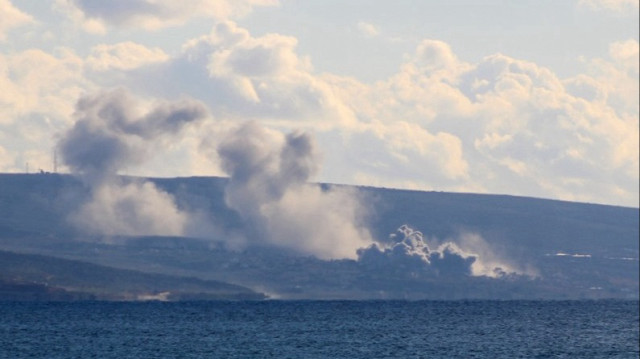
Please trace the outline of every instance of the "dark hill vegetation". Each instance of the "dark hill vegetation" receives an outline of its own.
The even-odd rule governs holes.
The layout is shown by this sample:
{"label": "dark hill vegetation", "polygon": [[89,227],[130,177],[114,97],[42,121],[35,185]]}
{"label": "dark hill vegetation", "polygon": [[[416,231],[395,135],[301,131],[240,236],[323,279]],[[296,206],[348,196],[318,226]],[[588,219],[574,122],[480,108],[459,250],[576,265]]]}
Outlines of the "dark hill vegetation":
{"label": "dark hill vegetation", "polygon": [[0,251],[0,300],[19,298],[19,295],[34,300],[148,300],[152,299],[173,300],[215,299],[220,300],[250,300],[263,299],[263,296],[244,287],[216,281],[171,276],[160,274],[145,273],[131,270],[112,268],[94,264],[40,255],[22,254],[4,251]]}
{"label": "dark hill vegetation", "polygon": [[[223,245],[225,239],[212,234],[206,238],[155,237],[91,237],[78,232],[66,218],[88,196],[88,190],[73,176],[54,174],[0,174],[0,249],[89,262],[113,268],[63,262],[47,257],[19,257],[5,252],[1,258],[2,280],[12,283],[35,283],[77,292],[108,296],[114,293],[160,293],[165,291],[191,293],[244,293],[255,295],[240,288],[229,289],[219,282],[200,282],[204,280],[235,283],[282,298],[408,298],[412,299],[521,298],[575,299],[580,298],[638,298],[639,278],[639,210],[632,208],[501,195],[429,192],[360,187],[358,191],[370,214],[367,220],[373,236],[383,242],[402,225],[407,224],[425,234],[425,238],[440,240],[457,237],[462,233],[474,233],[484,238],[493,251],[509,262],[534,268],[539,275],[536,279],[469,277],[464,278],[422,277],[400,266],[393,268],[367,265],[351,260],[324,261],[268,246],[257,246],[231,250]],[[226,207],[223,195],[227,179],[211,177],[151,179],[158,187],[170,193],[180,208],[200,213],[228,231],[236,229],[242,224],[238,214]],[[186,280],[174,276],[198,278]]]}

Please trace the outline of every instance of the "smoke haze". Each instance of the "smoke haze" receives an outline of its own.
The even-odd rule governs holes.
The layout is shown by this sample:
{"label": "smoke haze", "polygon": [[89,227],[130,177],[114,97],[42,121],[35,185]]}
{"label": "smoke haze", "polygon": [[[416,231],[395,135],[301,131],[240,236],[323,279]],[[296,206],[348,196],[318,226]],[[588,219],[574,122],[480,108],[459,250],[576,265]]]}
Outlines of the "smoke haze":
{"label": "smoke haze", "polygon": [[155,142],[174,138],[185,125],[205,117],[207,113],[206,108],[201,103],[191,100],[185,100],[174,102],[161,102],[156,104],[146,113],[141,113],[141,106],[127,90],[117,89],[83,97],[77,103],[75,115],[77,119],[73,127],[59,140],[58,147],[65,163],[74,174],[82,175],[84,179],[91,183],[96,183],[116,175],[118,171],[131,166],[139,165],[148,158]]}
{"label": "smoke haze", "polygon": [[176,236],[183,235],[189,216],[177,209],[171,195],[158,189],[151,182],[134,182],[132,183],[113,183],[103,184],[93,189],[91,200],[82,205],[79,211],[72,214],[71,221],[76,227],[81,228],[90,232],[109,236],[116,235],[169,235]]}
{"label": "smoke haze", "polygon": [[[481,236],[474,234],[464,234],[454,241],[450,240],[438,244],[437,241],[428,241],[421,232],[403,224],[395,234],[390,235],[391,243],[382,245],[378,244],[358,250],[358,260],[364,265],[375,268],[398,272],[404,272],[408,275],[443,276],[483,276],[495,278],[503,277],[507,275],[525,275],[535,278],[536,274],[532,269],[523,270],[511,264],[506,260],[497,256]],[[431,247],[427,242],[432,242]]]}
{"label": "smoke haze", "polygon": [[246,240],[250,242],[262,241],[316,256],[321,259],[356,258],[356,251],[373,243],[369,233],[362,223],[365,212],[356,193],[335,187],[324,189],[308,182],[319,170],[319,157],[312,138],[307,134],[296,131],[284,136],[277,132],[268,130],[250,121],[238,128],[217,149],[222,162],[222,167],[231,178],[225,193],[227,205],[244,219]]}
{"label": "smoke haze", "polygon": [[74,173],[79,175],[90,190],[90,199],[70,216],[71,223],[82,230],[101,235],[162,235],[179,236],[197,232],[199,236],[224,237],[230,249],[252,244],[268,244],[324,259],[357,259],[363,264],[386,270],[405,270],[411,272],[443,276],[463,275],[495,277],[526,272],[497,257],[480,235],[464,234],[453,241],[427,241],[422,233],[405,225],[399,228],[389,244],[376,243],[363,223],[367,212],[356,190],[335,186],[324,187],[310,182],[320,169],[320,157],[313,139],[309,134],[297,131],[284,135],[253,122],[244,123],[231,131],[221,143],[215,145],[222,169],[231,177],[225,189],[225,204],[243,218],[240,233],[226,231],[204,222],[202,217],[179,209],[173,197],[147,181],[118,178],[118,170],[144,163],[163,144],[178,138],[182,129],[207,116],[206,107],[195,101],[162,102],[145,107],[125,90],[114,90],[84,97],[78,101],[75,125],[61,138],[58,147],[65,163]]}
{"label": "smoke haze", "polygon": [[86,96],[78,101],[75,115],[76,121],[73,127],[63,135],[58,144],[58,149],[64,162],[73,173],[80,176],[91,192],[89,201],[81,206],[78,212],[72,214],[70,220],[79,229],[102,235],[182,235],[188,220],[188,215],[180,211],[169,194],[158,189],[151,183],[143,181],[126,181],[117,177],[119,170],[142,164],[161,144],[176,138],[182,128],[207,116],[206,108],[198,102],[190,100],[157,103],[145,111],[135,98],[125,90],[119,89]]}

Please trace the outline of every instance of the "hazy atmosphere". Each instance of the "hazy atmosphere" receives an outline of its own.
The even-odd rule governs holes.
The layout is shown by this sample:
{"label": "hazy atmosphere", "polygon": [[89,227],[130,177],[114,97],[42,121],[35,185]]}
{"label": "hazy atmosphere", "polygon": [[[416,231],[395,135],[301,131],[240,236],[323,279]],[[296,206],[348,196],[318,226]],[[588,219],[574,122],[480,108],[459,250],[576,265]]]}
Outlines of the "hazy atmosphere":
{"label": "hazy atmosphere", "polygon": [[[197,0],[179,3],[174,1],[0,0],[0,172],[53,171],[57,149],[57,171],[78,174],[92,194],[71,220],[92,225],[95,231],[133,235],[155,233],[182,235],[204,230],[193,213],[187,214],[173,204],[173,199],[151,183],[120,183],[117,174],[164,177],[201,176],[230,176],[225,200],[251,227],[236,235],[250,242],[254,230],[274,242],[312,232],[324,241],[347,232],[351,242],[319,249],[313,235],[304,242],[276,243],[326,258],[355,256],[355,250],[372,244],[371,235],[360,222],[366,211],[353,193],[335,189],[325,192],[305,184],[310,181],[454,192],[498,193],[638,207],[638,55],[638,0],[513,1],[381,1]],[[113,203],[129,203],[135,216],[109,222]],[[292,213],[300,215],[294,226],[282,219]],[[255,212],[255,202],[265,210]]]}

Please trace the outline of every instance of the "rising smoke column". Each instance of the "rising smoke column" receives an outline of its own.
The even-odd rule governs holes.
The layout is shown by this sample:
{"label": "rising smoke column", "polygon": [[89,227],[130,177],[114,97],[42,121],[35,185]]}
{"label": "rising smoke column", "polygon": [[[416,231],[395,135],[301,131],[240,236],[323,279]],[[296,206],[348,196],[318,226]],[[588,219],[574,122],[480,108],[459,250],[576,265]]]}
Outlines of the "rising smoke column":
{"label": "rising smoke column", "polygon": [[125,181],[117,176],[119,170],[144,163],[157,145],[175,138],[183,128],[205,117],[208,113],[201,103],[190,100],[156,103],[146,111],[141,110],[141,106],[132,95],[121,89],[85,96],[78,101],[75,114],[76,120],[75,125],[62,136],[57,146],[64,162],[72,172],[80,177],[90,190],[91,199],[69,218],[79,228],[91,233],[109,235],[182,235],[189,219],[186,214],[177,209],[172,197],[149,182],[138,180]]}
{"label": "rising smoke column", "polygon": [[266,129],[253,122],[249,122],[238,128],[218,148],[223,170],[231,177],[225,192],[227,206],[239,213],[245,224],[244,234],[248,242],[264,242],[295,250],[302,253],[314,255],[322,259],[345,258],[355,258],[357,249],[368,246],[372,243],[369,231],[362,225],[364,210],[355,192],[335,187],[323,190],[320,186],[308,182],[319,170],[319,158],[312,139],[307,133],[293,132],[285,136],[277,132]]}
{"label": "rising smoke column", "polygon": [[384,270],[414,276],[443,276],[447,277],[470,276],[482,276],[496,278],[512,275],[525,275],[531,277],[536,277],[538,273],[531,269],[524,270],[513,265],[506,260],[497,256],[482,237],[476,234],[463,234],[459,238],[429,245],[422,232],[403,224],[390,238],[391,242],[386,244],[374,244],[367,248],[363,248],[358,251],[358,259],[359,263],[373,270]]}

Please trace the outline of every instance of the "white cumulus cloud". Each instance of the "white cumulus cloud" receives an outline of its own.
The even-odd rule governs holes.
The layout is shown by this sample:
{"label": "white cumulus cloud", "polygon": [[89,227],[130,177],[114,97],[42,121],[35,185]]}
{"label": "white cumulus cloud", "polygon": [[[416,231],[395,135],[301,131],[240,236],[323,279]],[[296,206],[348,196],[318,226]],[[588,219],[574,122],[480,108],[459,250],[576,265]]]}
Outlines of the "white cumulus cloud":
{"label": "white cumulus cloud", "polygon": [[97,71],[103,71],[111,69],[122,70],[130,70],[150,64],[167,61],[169,57],[165,52],[158,48],[148,48],[142,45],[129,41],[111,45],[103,44],[95,46],[91,49],[91,54],[87,59],[87,65]]}
{"label": "white cumulus cloud", "polygon": [[[501,54],[490,55],[477,63],[461,62],[447,43],[426,39],[419,44],[413,57],[408,59],[397,74],[384,81],[369,85],[334,77],[329,78],[344,102],[364,124],[359,129],[370,127],[372,136],[348,143],[335,152],[358,165],[359,178],[385,178],[391,183],[394,176],[428,188],[476,190],[588,201],[600,201],[613,198],[630,205],[637,202],[638,162],[638,102],[637,41],[631,40],[611,44],[609,59],[595,59],[586,62],[588,71],[573,78],[561,79],[548,68]],[[329,158],[330,162],[339,160],[337,155]],[[347,139],[359,138],[350,134]]]}
{"label": "white cumulus cloud", "polygon": [[7,36],[7,33],[13,29],[17,28],[24,25],[35,22],[32,16],[23,12],[17,8],[12,4],[10,0],[0,0],[0,42],[5,41]]}

